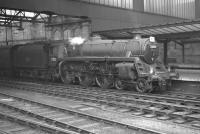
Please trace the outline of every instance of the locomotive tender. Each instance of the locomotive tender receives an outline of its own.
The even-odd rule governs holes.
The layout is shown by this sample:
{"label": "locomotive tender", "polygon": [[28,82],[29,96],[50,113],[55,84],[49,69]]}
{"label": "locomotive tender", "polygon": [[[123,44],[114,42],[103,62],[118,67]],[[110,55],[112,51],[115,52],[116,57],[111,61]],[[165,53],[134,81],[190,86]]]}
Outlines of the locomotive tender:
{"label": "locomotive tender", "polygon": [[1,46],[0,49],[0,75],[3,76],[12,76],[12,66],[13,68],[12,59],[13,51],[12,46]]}
{"label": "locomotive tender", "polygon": [[170,84],[171,75],[162,64],[158,60],[158,44],[152,41],[148,38],[145,39],[119,40],[89,40],[79,45],[72,45],[68,42],[60,41],[45,41],[9,46],[0,47],[0,75],[5,76],[11,76],[27,78],[53,80],[60,79],[66,84],[77,82],[84,86],[89,86],[96,84],[102,88],[110,88],[114,87],[118,89],[131,88],[135,88],[139,92],[149,92],[156,90],[166,89]]}
{"label": "locomotive tender", "polygon": [[95,82],[99,87],[104,88],[109,88],[114,87],[117,89],[123,89],[129,86],[130,87],[134,88],[139,92],[151,92],[155,90],[165,89],[170,86],[170,80],[172,76],[166,69],[163,64],[158,61],[158,57],[159,51],[157,42],[152,42],[149,38],[143,39],[139,39],[125,40],[91,40],[87,41],[83,44],[74,46],[70,45],[67,48],[67,56],[59,65],[60,77],[63,82],[68,84],[77,81],[82,85],[87,86],[91,86]]}
{"label": "locomotive tender", "polygon": [[59,78],[58,68],[57,68],[59,63],[64,57],[64,51],[65,51],[64,47],[63,42],[55,42],[41,41],[39,42],[30,43],[24,44],[20,44],[13,46],[6,46],[0,47],[0,75],[3,76],[21,77],[25,78],[42,79],[54,80]]}

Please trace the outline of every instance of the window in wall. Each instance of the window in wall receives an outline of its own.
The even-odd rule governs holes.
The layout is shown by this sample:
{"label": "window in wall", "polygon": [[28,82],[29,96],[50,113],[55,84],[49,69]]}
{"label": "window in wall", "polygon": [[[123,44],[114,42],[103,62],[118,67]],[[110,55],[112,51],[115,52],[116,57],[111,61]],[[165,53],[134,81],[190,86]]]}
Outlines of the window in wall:
{"label": "window in wall", "polygon": [[118,7],[121,7],[122,5],[122,0],[117,0]]}
{"label": "window in wall", "polygon": [[[171,16],[191,19],[195,17],[195,0],[142,0],[140,1],[144,1],[144,11],[147,12],[154,13]],[[122,8],[127,9],[133,9],[133,3],[141,0],[80,0],[82,1],[96,4],[105,5],[109,6]]]}
{"label": "window in wall", "polygon": [[192,19],[195,17],[195,0],[144,0],[144,8],[145,12],[157,13],[158,14],[167,15],[177,17]]}
{"label": "window in wall", "polygon": [[133,9],[133,1],[135,0],[80,0],[82,1],[92,3],[103,5],[106,5],[116,7],[128,9]]}
{"label": "window in wall", "polygon": [[113,5],[114,7],[118,7],[118,0],[113,0]]}
{"label": "window in wall", "polygon": [[105,4],[105,0],[99,0],[99,4],[103,4],[104,5]]}

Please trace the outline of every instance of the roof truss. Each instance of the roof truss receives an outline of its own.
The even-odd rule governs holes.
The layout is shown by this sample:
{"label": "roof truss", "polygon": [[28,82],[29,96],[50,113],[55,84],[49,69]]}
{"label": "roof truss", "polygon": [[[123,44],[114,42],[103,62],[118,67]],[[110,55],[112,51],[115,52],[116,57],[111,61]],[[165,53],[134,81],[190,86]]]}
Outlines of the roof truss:
{"label": "roof truss", "polygon": [[21,23],[24,22],[41,23],[48,23],[48,20],[51,20],[49,19],[45,19],[51,17],[53,17],[51,16],[56,14],[41,12],[29,12],[21,10],[11,9],[1,8],[0,11],[0,26],[7,27],[21,27]]}

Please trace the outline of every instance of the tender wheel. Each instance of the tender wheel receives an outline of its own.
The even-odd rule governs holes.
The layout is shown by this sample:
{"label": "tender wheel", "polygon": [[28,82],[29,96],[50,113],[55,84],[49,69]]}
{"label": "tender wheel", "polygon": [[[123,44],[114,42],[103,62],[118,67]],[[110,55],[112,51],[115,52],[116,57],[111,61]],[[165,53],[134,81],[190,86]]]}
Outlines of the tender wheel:
{"label": "tender wheel", "polygon": [[119,90],[121,90],[125,88],[125,87],[122,81],[118,79],[116,81],[115,79],[114,86],[115,88]]}
{"label": "tender wheel", "polygon": [[107,88],[111,88],[113,85],[112,79],[108,77],[99,75],[100,76],[96,76],[95,80],[97,85],[102,88],[107,89]]}
{"label": "tender wheel", "polygon": [[146,82],[148,81],[142,78],[141,78],[137,80],[136,86],[136,90],[141,93],[146,93],[152,90],[152,88],[148,82]]}
{"label": "tender wheel", "polygon": [[87,86],[91,86],[93,82],[93,77],[91,75],[87,74],[83,73],[85,74],[82,74],[79,78],[80,85]]}

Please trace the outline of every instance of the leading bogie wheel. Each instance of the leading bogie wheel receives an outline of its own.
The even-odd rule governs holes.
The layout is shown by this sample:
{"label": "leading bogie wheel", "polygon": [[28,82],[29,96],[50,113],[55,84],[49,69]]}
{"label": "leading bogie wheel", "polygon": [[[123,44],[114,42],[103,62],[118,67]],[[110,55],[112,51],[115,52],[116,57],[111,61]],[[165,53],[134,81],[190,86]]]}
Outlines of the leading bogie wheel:
{"label": "leading bogie wheel", "polygon": [[146,79],[142,78],[139,78],[137,81],[136,86],[136,90],[141,93],[146,93],[151,91],[152,90],[152,86],[148,83]]}
{"label": "leading bogie wheel", "polygon": [[121,90],[125,88],[125,86],[123,82],[119,79],[116,79],[114,83],[114,87],[119,90]]}

